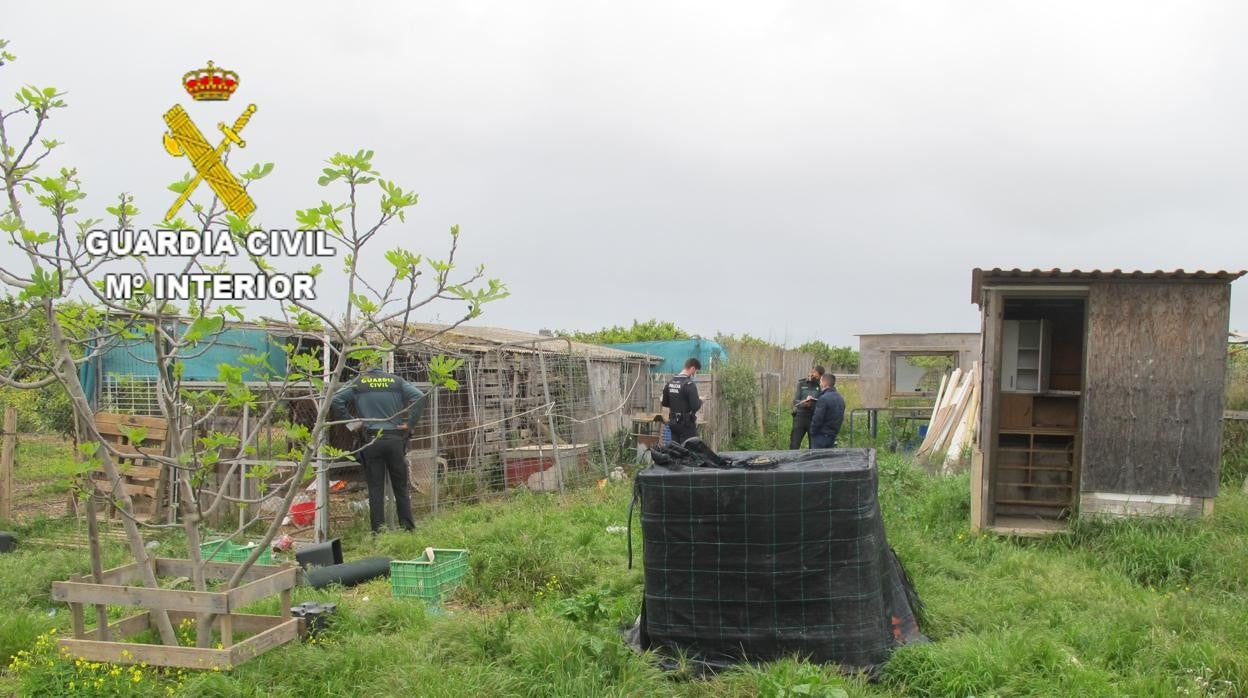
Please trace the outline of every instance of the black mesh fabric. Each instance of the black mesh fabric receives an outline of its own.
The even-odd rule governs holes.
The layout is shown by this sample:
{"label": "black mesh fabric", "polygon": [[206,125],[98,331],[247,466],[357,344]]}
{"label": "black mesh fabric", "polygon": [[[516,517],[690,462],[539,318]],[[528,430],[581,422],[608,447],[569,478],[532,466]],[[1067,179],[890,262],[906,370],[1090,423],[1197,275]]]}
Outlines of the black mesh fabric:
{"label": "black mesh fabric", "polygon": [[652,466],[635,476],[642,530],[645,590],[642,614],[632,636],[642,649],[654,649],[669,657],[682,655],[713,669],[742,661],[767,661],[795,655],[853,670],[877,668],[901,644],[923,639],[916,618],[918,598],[886,540],[877,497],[875,451],[867,449],[723,453],[727,466]]}

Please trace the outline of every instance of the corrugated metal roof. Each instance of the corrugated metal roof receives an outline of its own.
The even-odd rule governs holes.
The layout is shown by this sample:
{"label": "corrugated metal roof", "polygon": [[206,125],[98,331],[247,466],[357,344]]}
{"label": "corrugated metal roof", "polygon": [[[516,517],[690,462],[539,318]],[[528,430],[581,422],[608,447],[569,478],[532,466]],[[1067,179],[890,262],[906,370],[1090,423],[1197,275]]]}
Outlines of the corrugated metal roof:
{"label": "corrugated metal roof", "polygon": [[947,335],[978,336],[979,332],[972,332],[952,331],[950,332],[887,332],[861,333],[853,335],[859,337],[906,337],[931,336],[938,335],[942,336]]}
{"label": "corrugated metal roof", "polygon": [[[528,352],[540,347],[552,351],[564,350],[569,344],[568,340],[515,330],[500,328],[461,325],[447,331],[447,325],[428,323],[407,323],[406,332],[416,341],[422,341],[420,337],[438,335],[430,343],[461,349],[487,351],[506,345],[516,345],[511,349],[518,352]],[[596,359],[612,360],[641,359],[657,362],[659,358],[639,353],[625,351],[602,346],[571,341],[571,346],[574,353]]]}
{"label": "corrugated metal roof", "polygon": [[1248,333],[1233,331],[1230,333],[1229,342],[1237,344],[1248,344]]}
{"label": "corrugated metal roof", "polygon": [[972,303],[980,302],[980,292],[985,281],[998,283],[1031,282],[1042,283],[1067,282],[1115,281],[1218,282],[1229,283],[1245,275],[1248,271],[1210,271],[1198,270],[1189,272],[1182,269],[1171,271],[1160,270],[1150,271],[1135,270],[1125,271],[1120,269],[1106,270],[1095,269],[1085,270],[1040,269],[1036,268],[1028,270],[1018,268],[1008,269],[997,268],[989,269],[975,268],[972,273]]}

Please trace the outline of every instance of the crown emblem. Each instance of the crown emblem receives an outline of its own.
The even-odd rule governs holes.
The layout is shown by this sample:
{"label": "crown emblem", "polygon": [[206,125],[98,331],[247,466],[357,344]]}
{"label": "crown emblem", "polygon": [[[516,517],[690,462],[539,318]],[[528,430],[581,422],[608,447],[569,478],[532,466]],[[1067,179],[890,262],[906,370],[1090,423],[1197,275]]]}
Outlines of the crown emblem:
{"label": "crown emblem", "polygon": [[236,72],[215,67],[213,61],[208,61],[207,67],[189,71],[183,76],[183,83],[186,90],[196,101],[221,101],[228,100],[239,85],[239,78]]}

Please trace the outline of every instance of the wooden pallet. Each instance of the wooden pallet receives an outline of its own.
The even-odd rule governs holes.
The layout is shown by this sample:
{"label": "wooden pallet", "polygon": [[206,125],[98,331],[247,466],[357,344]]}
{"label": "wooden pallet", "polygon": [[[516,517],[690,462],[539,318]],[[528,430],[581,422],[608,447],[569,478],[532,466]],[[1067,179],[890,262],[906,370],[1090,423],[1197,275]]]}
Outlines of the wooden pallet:
{"label": "wooden pallet", "polygon": [[[135,503],[135,516],[142,520],[162,518],[168,495],[168,473],[158,462],[150,460],[149,456],[163,454],[168,434],[167,420],[161,418],[110,413],[96,413],[95,426],[102,436],[119,454],[117,459],[124,487]],[[104,471],[98,470],[91,474],[96,490],[106,495],[121,494],[112,492]],[[146,429],[145,438],[139,443],[133,443],[129,431],[135,428]],[[110,504],[110,515],[116,516],[116,508]]]}
{"label": "wooden pallet", "polygon": [[[295,639],[299,633],[299,622],[290,612],[291,589],[298,583],[299,570],[293,566],[255,565],[249,569],[242,585],[226,592],[202,592],[131,586],[140,576],[139,564],[134,563],[102,572],[100,584],[77,578],[52,584],[52,599],[70,604],[74,637],[61,639],[59,643],[71,656],[90,661],[202,669],[228,670],[258,655]],[[222,648],[167,646],[126,641],[152,626],[151,615],[152,610],[166,610],[175,627],[186,619],[194,620],[202,613],[218,614],[213,626],[220,631]],[[85,605],[139,607],[147,610],[108,624],[106,640],[99,628],[85,629]],[[157,577],[191,577],[193,563],[188,560],[157,558],[153,562]],[[237,613],[238,609],[274,595],[281,596],[281,616],[269,616]],[[226,579],[238,569],[239,564],[210,562],[204,565],[205,577],[212,580]],[[235,643],[235,632],[251,635]]]}

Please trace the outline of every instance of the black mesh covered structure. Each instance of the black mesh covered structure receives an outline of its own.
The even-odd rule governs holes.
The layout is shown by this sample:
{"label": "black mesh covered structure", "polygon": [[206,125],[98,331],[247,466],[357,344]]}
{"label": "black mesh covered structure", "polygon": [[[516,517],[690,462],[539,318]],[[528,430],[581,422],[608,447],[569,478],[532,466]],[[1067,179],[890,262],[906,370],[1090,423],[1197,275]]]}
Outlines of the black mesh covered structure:
{"label": "black mesh covered structure", "polygon": [[875,452],[866,448],[834,450],[724,453],[709,463],[656,465],[639,472],[635,481],[642,530],[645,590],[641,616],[632,634],[635,644],[670,657],[683,654],[708,669],[743,661],[767,661],[795,655],[852,670],[871,670],[886,661],[894,647],[923,638],[917,623],[918,598],[886,539],[877,496]]}

